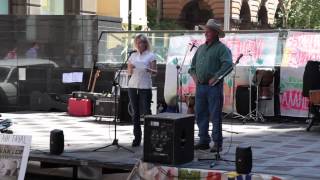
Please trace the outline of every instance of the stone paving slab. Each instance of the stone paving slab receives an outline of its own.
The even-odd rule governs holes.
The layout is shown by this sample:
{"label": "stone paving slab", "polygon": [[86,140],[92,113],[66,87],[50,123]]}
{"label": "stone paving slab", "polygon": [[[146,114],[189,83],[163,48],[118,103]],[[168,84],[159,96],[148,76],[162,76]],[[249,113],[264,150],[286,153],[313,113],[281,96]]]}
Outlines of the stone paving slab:
{"label": "stone paving slab", "polygon": [[[320,167],[320,128],[315,125],[309,133],[305,131],[306,124],[289,123],[255,123],[249,122],[242,124],[240,120],[224,121],[223,128],[224,142],[222,155],[222,159],[235,160],[235,150],[237,146],[251,146],[253,153],[253,167],[252,172],[276,175],[290,179],[320,179],[320,173],[318,170]],[[55,112],[51,113],[41,112],[18,112],[16,113],[2,113],[3,118],[9,118],[13,120],[13,124],[12,129],[15,134],[32,135],[32,144],[31,148],[33,152],[49,152],[49,141],[50,131],[54,129],[61,129],[64,131],[65,143],[65,156],[87,159],[94,159],[104,162],[114,162],[134,165],[142,156],[142,147],[134,148],[129,147],[133,139],[132,130],[132,125],[121,125],[117,126],[117,135],[120,144],[135,151],[132,155],[123,149],[118,150],[114,147],[104,149],[100,152],[92,152],[93,148],[102,147],[113,142],[114,134],[114,126],[111,119],[105,119],[101,122],[95,121],[95,117],[70,117],[65,113]],[[209,169],[213,160],[203,161],[198,161],[198,158],[213,158],[213,154],[208,151],[195,151],[195,158],[193,162],[182,165],[182,167],[200,168]],[[235,171],[235,163],[219,161],[212,169],[231,171]],[[195,141],[198,141],[198,132],[196,124],[195,127]]]}

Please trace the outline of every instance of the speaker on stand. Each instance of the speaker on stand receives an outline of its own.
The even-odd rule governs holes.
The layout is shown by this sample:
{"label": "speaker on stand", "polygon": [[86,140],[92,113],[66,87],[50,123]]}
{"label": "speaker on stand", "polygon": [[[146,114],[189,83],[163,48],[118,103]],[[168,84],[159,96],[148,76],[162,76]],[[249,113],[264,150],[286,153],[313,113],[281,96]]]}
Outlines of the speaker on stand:
{"label": "speaker on stand", "polygon": [[306,65],[305,70],[303,76],[303,93],[302,93],[304,97],[309,97],[309,91],[311,90],[315,90],[320,89],[320,78],[315,78],[320,76],[320,62],[318,61],[308,61]]}
{"label": "speaker on stand", "polygon": [[305,70],[303,76],[303,88],[302,95],[309,98],[309,103],[308,118],[306,121],[308,124],[306,130],[309,131],[313,125],[315,120],[319,120],[320,115],[318,101],[318,97],[320,93],[319,91],[320,89],[320,78],[315,78],[320,76],[320,62],[318,61],[308,61],[306,65]]}
{"label": "speaker on stand", "polygon": [[132,123],[130,114],[129,114],[128,110],[128,106],[130,99],[129,101],[128,90],[129,89],[123,88],[120,91],[120,97],[118,101],[119,101],[118,105],[118,110],[119,114],[118,115],[120,123]]}
{"label": "speaker on stand", "polygon": [[250,93],[249,86],[247,85],[238,85],[236,89],[236,109],[238,114],[245,116],[250,113],[254,108],[255,110],[255,103],[256,97],[255,95],[256,89],[253,85],[251,88],[251,110],[249,109],[249,105]]}

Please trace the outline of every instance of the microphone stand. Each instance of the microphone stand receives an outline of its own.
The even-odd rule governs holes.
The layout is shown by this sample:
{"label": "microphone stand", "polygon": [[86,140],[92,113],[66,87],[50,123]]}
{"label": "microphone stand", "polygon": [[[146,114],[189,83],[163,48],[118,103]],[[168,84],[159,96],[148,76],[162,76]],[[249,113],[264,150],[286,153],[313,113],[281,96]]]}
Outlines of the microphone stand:
{"label": "microphone stand", "polygon": [[180,73],[179,69],[180,71],[180,66],[177,61],[176,70],[177,73],[176,78],[177,78],[176,83],[177,88],[176,91],[176,113],[177,113],[181,112],[179,108],[179,99],[181,102],[181,98],[179,96],[179,89],[180,91],[179,86],[179,81],[180,77],[179,79],[180,76],[179,71]]}
{"label": "microphone stand", "polygon": [[[176,98],[176,113],[182,112],[182,97],[181,99],[182,95],[182,83],[181,72],[185,62],[187,54],[188,54],[189,50],[189,48],[188,48],[184,56],[183,60],[181,64],[181,66],[180,66],[177,61],[176,69],[177,75],[176,79],[177,77],[176,85],[177,83]],[[196,44],[192,44],[192,47],[190,49],[190,53],[194,47],[198,47],[194,45]],[[180,101],[180,107],[179,104],[179,99]]]}
{"label": "microphone stand", "polygon": [[116,146],[118,150],[119,149],[122,148],[132,153],[134,153],[134,151],[127,148],[123,146],[119,145],[117,137],[117,123],[119,112],[118,103],[119,105],[118,101],[117,96],[118,98],[118,86],[121,92],[121,87],[119,84],[120,79],[120,75],[125,66],[126,66],[129,59],[129,58],[134,51],[130,52],[129,52],[127,57],[125,61],[122,63],[118,72],[113,80],[114,94],[114,107],[115,111],[114,122],[114,139],[112,143],[103,147],[98,148],[92,151],[98,151],[98,150],[106,148],[112,146]]}
{"label": "microphone stand", "polygon": [[[233,73],[232,80],[232,102],[231,106],[232,104],[232,109],[230,113],[227,114],[223,117],[225,118],[230,116],[232,118],[238,118],[245,119],[245,117],[235,112],[235,92],[236,94],[235,86],[236,70],[236,66],[239,62],[240,59],[238,58],[236,62],[233,65],[234,75]],[[240,56],[242,57],[241,54]]]}
{"label": "microphone stand", "polygon": [[232,71],[236,66],[239,62],[239,61],[243,56],[243,54],[240,54],[235,63],[229,68],[221,75],[220,75],[216,81],[212,84],[210,85],[213,86],[214,86],[218,83],[225,77],[230,73],[232,72]]}
{"label": "microphone stand", "polygon": [[[234,69],[236,73],[236,66],[239,62],[239,60],[243,57],[243,53],[242,55],[241,53],[233,65],[230,67],[220,76],[218,78],[211,86],[215,86],[218,83],[225,77],[230,73],[231,73],[233,69]],[[234,114],[234,101],[235,95],[234,91],[235,81],[235,75],[234,73],[233,80],[233,95],[232,108],[232,112],[230,113]],[[240,134],[237,132],[229,131],[225,130],[221,130],[229,133]],[[217,155],[218,157],[219,155],[219,151]],[[227,115],[223,117],[229,116]],[[244,120],[244,117],[243,118]]]}
{"label": "microphone stand", "polygon": [[[236,66],[239,62],[239,61],[243,56],[243,54],[240,54],[235,63],[229,68],[220,76],[218,78],[212,85],[211,83],[211,86],[215,86],[218,83],[225,77],[230,73],[232,72],[232,71]],[[210,160],[214,160],[215,161],[210,164],[210,168],[211,168],[218,164],[216,163],[219,161],[232,162],[234,161],[228,160],[221,158],[219,150],[214,154],[214,158],[198,158],[198,161]],[[238,134],[237,132],[226,131],[228,132]]]}

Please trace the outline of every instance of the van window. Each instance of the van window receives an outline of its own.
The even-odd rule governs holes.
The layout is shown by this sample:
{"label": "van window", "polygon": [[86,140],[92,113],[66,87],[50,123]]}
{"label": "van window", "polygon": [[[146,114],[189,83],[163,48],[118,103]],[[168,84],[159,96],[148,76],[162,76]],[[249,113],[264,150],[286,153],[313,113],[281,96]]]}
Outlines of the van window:
{"label": "van window", "polygon": [[2,82],[7,78],[9,71],[10,73],[10,68],[8,67],[0,67],[0,82]]}
{"label": "van window", "polygon": [[18,69],[17,68],[13,68],[15,69],[11,72],[10,79],[9,77],[8,82],[13,83],[17,81],[18,79]]}

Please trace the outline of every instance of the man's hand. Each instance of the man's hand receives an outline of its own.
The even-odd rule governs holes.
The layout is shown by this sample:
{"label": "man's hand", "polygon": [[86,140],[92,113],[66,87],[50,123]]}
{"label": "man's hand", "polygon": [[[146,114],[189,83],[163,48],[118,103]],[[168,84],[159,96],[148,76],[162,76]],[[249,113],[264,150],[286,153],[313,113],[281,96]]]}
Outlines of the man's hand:
{"label": "man's hand", "polygon": [[210,86],[214,84],[218,79],[214,77],[212,78],[208,81],[208,85]]}

